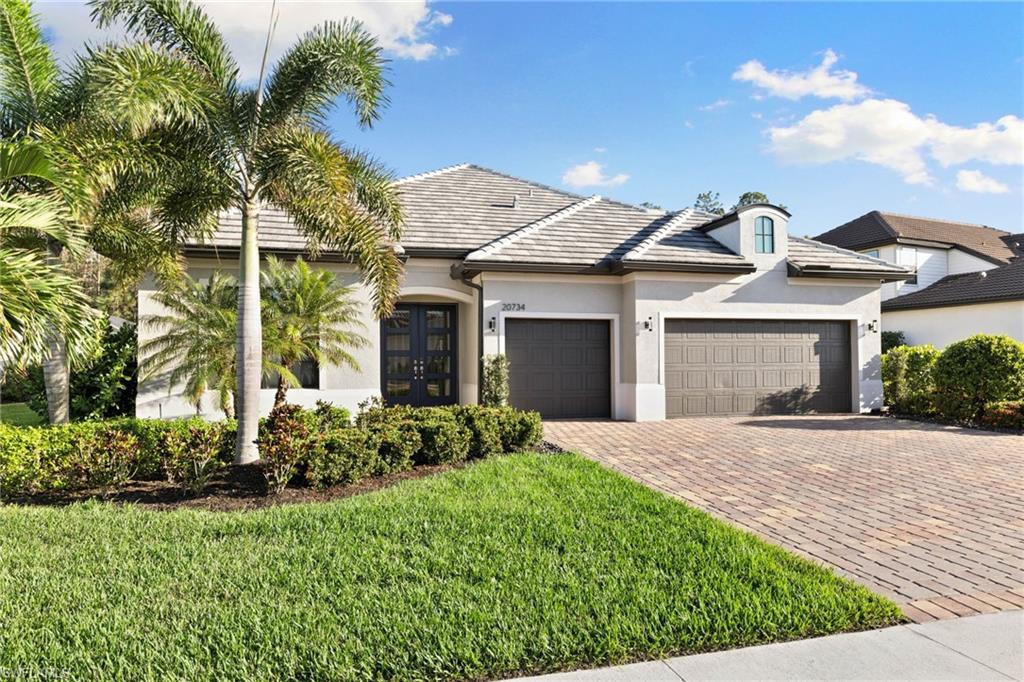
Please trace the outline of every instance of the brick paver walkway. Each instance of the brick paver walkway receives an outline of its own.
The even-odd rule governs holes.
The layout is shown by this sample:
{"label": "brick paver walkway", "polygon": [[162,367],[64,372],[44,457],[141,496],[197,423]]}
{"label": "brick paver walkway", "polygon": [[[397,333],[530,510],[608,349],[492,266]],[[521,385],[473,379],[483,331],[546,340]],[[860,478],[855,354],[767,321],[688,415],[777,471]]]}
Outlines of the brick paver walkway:
{"label": "brick paver walkway", "polygon": [[901,604],[908,616],[916,622],[1024,608],[1024,437],[865,416],[833,416],[696,418],[644,423],[608,422],[547,422],[545,437],[565,448],[581,452],[648,485],[675,496],[802,555],[818,561]]}

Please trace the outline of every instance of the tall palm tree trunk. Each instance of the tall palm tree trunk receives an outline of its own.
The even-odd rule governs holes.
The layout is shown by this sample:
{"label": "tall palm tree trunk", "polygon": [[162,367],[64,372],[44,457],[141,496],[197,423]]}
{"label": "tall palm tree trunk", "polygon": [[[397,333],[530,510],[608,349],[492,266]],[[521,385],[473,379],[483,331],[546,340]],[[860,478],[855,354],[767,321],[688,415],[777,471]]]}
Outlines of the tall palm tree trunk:
{"label": "tall palm tree trunk", "polygon": [[257,444],[262,363],[262,334],[260,308],[260,261],[258,241],[259,205],[250,192],[242,208],[242,225],[236,347],[236,378],[238,402],[235,407],[238,420],[235,460],[235,464],[245,464],[258,460],[260,456]]}
{"label": "tall palm tree trunk", "polygon": [[[45,392],[47,401],[49,423],[54,424],[68,423],[70,414],[69,399],[70,370],[65,339],[54,330],[48,340],[48,354],[42,365]],[[61,264],[62,244],[50,238],[47,242],[47,260],[52,264]]]}
{"label": "tall palm tree trunk", "polygon": [[286,395],[288,388],[288,384],[283,376],[278,376],[278,384],[276,389],[273,408],[276,408],[282,405],[286,402]]}

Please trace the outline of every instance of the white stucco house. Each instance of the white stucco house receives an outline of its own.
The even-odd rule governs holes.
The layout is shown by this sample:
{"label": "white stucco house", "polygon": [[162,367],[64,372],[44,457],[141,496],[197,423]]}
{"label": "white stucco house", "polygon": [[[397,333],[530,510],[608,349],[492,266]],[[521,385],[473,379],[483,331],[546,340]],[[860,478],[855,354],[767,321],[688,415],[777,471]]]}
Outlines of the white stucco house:
{"label": "white stucco house", "polygon": [[901,331],[912,345],[928,343],[940,348],[977,333],[1002,334],[1024,341],[1024,251],[1024,236],[980,225],[872,211],[816,237],[820,241],[916,268],[916,276],[908,280],[885,283],[882,288],[882,326],[884,331]]}
{"label": "white stucco house", "polygon": [[[310,405],[319,398],[350,407],[375,394],[393,403],[432,405],[477,401],[481,355],[503,353],[510,361],[511,403],[539,411],[547,418],[600,418],[652,420],[686,416],[808,412],[863,412],[883,405],[879,363],[881,286],[913,276],[913,269],[788,234],[789,213],[773,205],[751,205],[720,217],[687,209],[674,213],[654,212],[597,196],[583,197],[467,163],[398,180],[407,219],[400,248],[406,260],[399,304],[393,316],[379,322],[366,313],[366,331],[372,346],[356,352],[362,371],[333,367],[302,367],[303,387],[289,391],[289,400]],[[217,269],[236,271],[240,227],[238,215],[227,214],[212,239],[185,249],[190,274],[202,278]],[[262,252],[290,258],[306,252],[305,242],[286,214],[268,207],[260,226]],[[194,414],[177,387],[153,380],[139,390],[136,414],[150,418]],[[140,342],[155,333],[143,321],[159,309],[152,298],[154,283],[147,279],[139,293]],[[347,283],[360,282],[354,267],[326,252],[315,261]],[[272,404],[273,389],[266,388],[263,408]],[[212,401],[201,410],[214,415]]]}

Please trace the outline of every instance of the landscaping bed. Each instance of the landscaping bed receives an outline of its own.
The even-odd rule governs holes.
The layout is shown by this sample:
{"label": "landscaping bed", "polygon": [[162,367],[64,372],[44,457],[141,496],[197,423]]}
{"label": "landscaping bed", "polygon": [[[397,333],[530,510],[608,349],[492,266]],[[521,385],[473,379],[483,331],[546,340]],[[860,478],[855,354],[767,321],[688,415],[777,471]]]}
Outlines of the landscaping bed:
{"label": "landscaping bed", "polygon": [[603,665],[891,625],[903,619],[896,605],[831,572],[573,454],[517,454],[478,461],[462,468],[340,501],[217,514],[186,509],[163,513],[96,502],[59,508],[0,506],[0,658],[8,668],[58,670],[69,679],[389,679],[412,680],[481,679]]}

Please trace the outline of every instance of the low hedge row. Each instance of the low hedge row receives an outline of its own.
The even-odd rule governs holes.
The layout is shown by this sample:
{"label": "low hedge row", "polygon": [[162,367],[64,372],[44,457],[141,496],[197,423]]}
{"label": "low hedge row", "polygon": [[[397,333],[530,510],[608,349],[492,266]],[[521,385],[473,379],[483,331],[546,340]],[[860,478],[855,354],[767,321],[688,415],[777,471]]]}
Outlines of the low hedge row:
{"label": "low hedge row", "polygon": [[[322,403],[313,411],[286,404],[261,421],[259,440],[269,492],[280,492],[294,477],[318,487],[355,482],[365,477],[406,470],[417,464],[451,463],[524,449],[537,444],[542,434],[539,414],[506,407],[457,406],[436,408],[385,407],[379,404],[366,404],[354,420],[347,410]],[[201,490],[215,473],[232,462],[236,426],[234,421],[208,422],[196,418],[165,421],[122,418],[113,420],[73,423],[59,426],[19,427],[0,424],[0,498],[122,485],[131,480],[154,480],[165,478],[190,494]]]}
{"label": "low hedge row", "polygon": [[950,345],[941,351],[929,345],[895,347],[882,356],[883,388],[887,404],[897,413],[941,418],[952,422],[980,424],[1005,428],[1020,428],[1019,404],[1024,400],[1024,344],[1006,336],[980,334]]}
{"label": "low hedge row", "polygon": [[542,437],[540,414],[507,408],[470,405],[432,408],[386,407],[373,402],[363,407],[351,426],[340,419],[326,425],[322,413],[310,412],[292,404],[276,408],[261,425],[259,443],[269,490],[278,493],[296,476],[317,487],[352,483],[367,477],[406,470],[416,464],[446,464],[520,450],[536,445]]}

